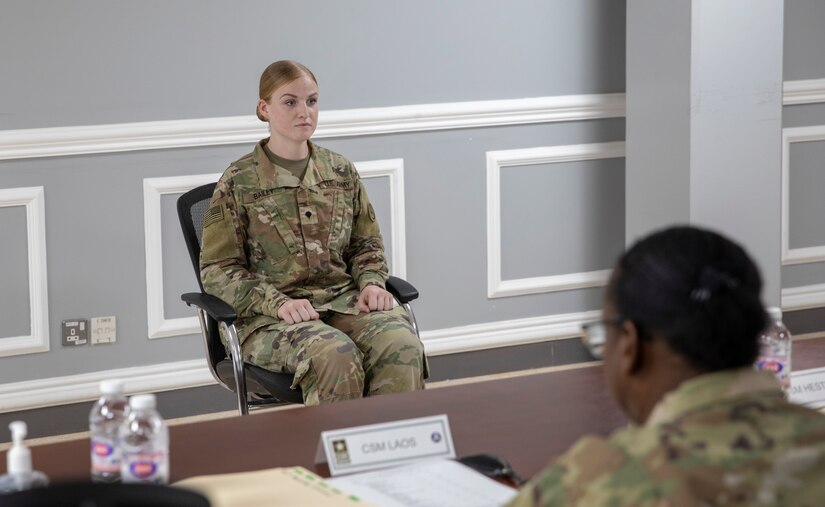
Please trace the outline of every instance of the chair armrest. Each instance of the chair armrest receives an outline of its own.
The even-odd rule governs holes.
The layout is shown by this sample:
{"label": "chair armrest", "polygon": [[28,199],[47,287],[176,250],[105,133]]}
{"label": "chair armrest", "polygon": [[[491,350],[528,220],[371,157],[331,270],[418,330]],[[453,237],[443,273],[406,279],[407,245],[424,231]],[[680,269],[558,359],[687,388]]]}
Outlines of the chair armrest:
{"label": "chair armrest", "polygon": [[224,322],[228,324],[232,323],[237,319],[237,315],[233,308],[222,300],[215,296],[204,293],[186,293],[181,295],[181,299],[188,305],[193,305],[204,310],[212,318],[219,322]]}
{"label": "chair armrest", "polygon": [[394,276],[389,276],[386,282],[386,288],[400,303],[404,304],[409,302],[418,298],[419,294],[418,290],[411,284],[405,280]]}

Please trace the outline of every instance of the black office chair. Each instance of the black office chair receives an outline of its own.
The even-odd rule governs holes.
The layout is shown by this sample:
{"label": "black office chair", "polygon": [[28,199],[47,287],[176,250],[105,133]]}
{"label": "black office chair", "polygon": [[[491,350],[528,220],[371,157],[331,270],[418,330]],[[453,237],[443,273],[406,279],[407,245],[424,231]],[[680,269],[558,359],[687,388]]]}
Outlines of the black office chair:
{"label": "black office chair", "polygon": [[[180,297],[188,305],[197,307],[210,372],[218,383],[237,394],[240,415],[248,415],[249,408],[278,403],[304,403],[301,389],[291,390],[293,374],[272,372],[243,361],[240,344],[234,324],[237,316],[233,308],[222,300],[205,292],[200,277],[199,257],[200,257],[204,213],[208,208],[216,183],[210,183],[193,189],[180,196],[177,202],[177,209],[184,237],[201,292],[184,294]],[[418,328],[413,311],[409,303],[419,296],[417,289],[403,279],[390,276],[386,284],[387,289],[406,310],[417,335]],[[230,351],[229,356],[220,339],[219,326],[224,330]]]}
{"label": "black office chair", "polygon": [[144,484],[101,483],[65,483],[0,496],[0,504],[4,507],[179,507],[209,507],[210,503],[204,496],[193,491],[167,486]]}

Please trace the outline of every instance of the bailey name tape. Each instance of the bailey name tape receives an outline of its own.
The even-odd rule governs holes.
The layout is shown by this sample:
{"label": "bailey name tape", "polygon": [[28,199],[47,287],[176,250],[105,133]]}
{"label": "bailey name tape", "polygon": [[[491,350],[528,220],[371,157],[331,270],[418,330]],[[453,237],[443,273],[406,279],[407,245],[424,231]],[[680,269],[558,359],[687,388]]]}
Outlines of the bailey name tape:
{"label": "bailey name tape", "polygon": [[455,458],[455,450],[446,413],[441,415],[396,421],[385,423],[347,428],[321,432],[315,463],[328,463],[331,476],[342,474],[358,472],[405,464],[424,459],[441,458]]}

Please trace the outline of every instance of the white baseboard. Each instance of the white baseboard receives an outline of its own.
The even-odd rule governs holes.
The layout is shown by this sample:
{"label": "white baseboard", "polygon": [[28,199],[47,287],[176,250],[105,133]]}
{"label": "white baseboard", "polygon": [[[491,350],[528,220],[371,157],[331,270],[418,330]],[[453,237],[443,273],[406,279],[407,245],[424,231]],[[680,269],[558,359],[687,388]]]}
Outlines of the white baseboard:
{"label": "white baseboard", "polygon": [[[113,378],[124,379],[127,394],[168,391],[216,384],[203,359],[196,359],[145,366],[140,366],[43,379],[10,383],[0,385],[0,413],[21,411],[53,406],[94,401],[99,396],[98,385],[101,380]],[[422,340],[428,355],[433,356],[570,338],[578,335],[581,323],[598,318],[599,311],[586,312],[495,322],[422,332]]]}
{"label": "white baseboard", "polygon": [[130,367],[36,380],[11,383],[0,385],[0,413],[34,409],[74,403],[91,402],[99,397],[99,384],[101,380],[115,378],[124,379],[127,394],[168,391],[214,384],[215,382],[208,370],[205,359],[197,359],[154,365]]}
{"label": "white baseboard", "polygon": [[825,307],[825,284],[816,284],[806,286],[782,289],[781,294],[781,304],[783,311],[793,311],[821,307]]}
{"label": "white baseboard", "polygon": [[600,311],[582,312],[486,323],[421,332],[421,338],[428,356],[435,356],[495,348],[571,338],[580,335],[581,324],[599,318]]}

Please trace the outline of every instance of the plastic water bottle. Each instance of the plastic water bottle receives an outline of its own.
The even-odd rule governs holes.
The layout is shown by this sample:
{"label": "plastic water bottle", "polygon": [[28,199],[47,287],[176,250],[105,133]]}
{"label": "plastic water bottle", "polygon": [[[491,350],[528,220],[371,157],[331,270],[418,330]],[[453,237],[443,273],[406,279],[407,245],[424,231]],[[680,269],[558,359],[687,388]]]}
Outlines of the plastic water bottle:
{"label": "plastic water bottle", "polygon": [[156,397],[152,394],[133,396],[130,400],[130,412],[125,422],[121,425],[119,434],[122,452],[121,465],[121,475],[124,483],[142,483],[167,484],[169,480],[168,428],[156,409]]}
{"label": "plastic water bottle", "polygon": [[769,324],[760,336],[760,355],[756,364],[757,369],[774,373],[786,393],[790,390],[791,359],[792,343],[791,334],[782,321],[782,313],[780,308],[770,306],[767,310],[769,317]]}
{"label": "plastic water bottle", "polygon": [[100,399],[95,403],[90,413],[89,421],[91,444],[91,481],[96,482],[120,482],[120,461],[121,453],[118,438],[119,429],[128,414],[128,403],[126,398],[123,394],[123,381],[118,379],[103,380],[99,386],[101,395]]}

